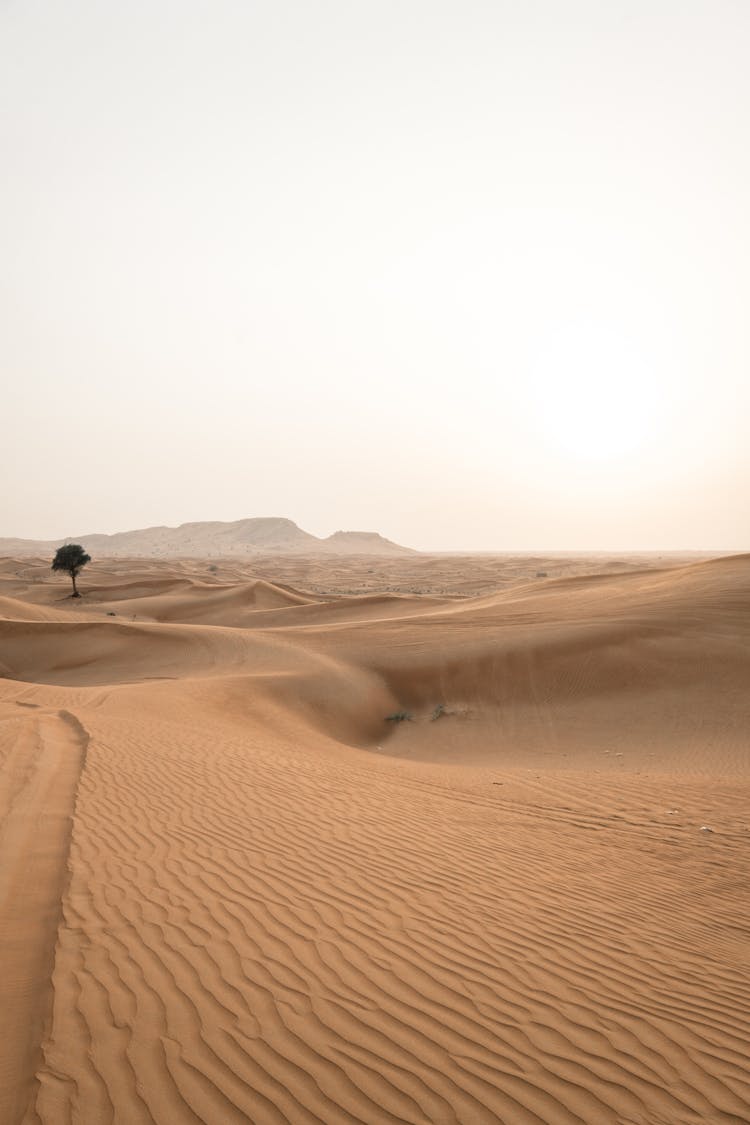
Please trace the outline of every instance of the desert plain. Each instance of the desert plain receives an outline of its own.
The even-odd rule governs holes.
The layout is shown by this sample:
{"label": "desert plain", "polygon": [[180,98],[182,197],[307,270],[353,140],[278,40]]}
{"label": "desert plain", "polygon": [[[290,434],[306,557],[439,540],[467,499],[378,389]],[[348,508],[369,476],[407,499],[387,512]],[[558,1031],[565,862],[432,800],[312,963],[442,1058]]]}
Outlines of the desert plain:
{"label": "desert plain", "polygon": [[5,558],[0,564],[0,1120],[5,1125],[326,1125],[398,1123],[457,1125],[748,1125],[750,1109],[750,557],[298,556],[239,559],[95,559],[79,578],[82,599],[41,559]]}

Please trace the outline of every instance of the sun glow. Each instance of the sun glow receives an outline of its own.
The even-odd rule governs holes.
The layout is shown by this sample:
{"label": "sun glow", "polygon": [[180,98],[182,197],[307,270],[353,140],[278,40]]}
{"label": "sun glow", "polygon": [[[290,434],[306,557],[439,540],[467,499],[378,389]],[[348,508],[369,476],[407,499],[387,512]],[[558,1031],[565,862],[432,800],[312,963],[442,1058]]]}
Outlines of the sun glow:
{"label": "sun glow", "polygon": [[538,351],[532,366],[531,385],[534,426],[545,444],[556,447],[569,458],[587,462],[608,462],[627,458],[644,451],[659,430],[663,409],[663,392],[653,367],[639,350],[616,333],[586,325],[570,327],[547,338]]}

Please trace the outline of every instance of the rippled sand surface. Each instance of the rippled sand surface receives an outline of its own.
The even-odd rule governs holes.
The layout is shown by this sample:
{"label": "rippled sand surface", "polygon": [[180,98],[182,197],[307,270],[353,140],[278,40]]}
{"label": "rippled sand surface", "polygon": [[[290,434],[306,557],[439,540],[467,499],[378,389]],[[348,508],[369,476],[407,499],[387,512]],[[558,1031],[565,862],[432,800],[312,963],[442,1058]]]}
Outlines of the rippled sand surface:
{"label": "rippled sand surface", "polygon": [[95,562],[80,577],[80,601],[40,562],[0,559],[0,1122],[40,1125],[439,1123],[531,1125],[746,1125],[750,1118],[750,556],[663,567],[664,560],[416,558],[258,561]]}

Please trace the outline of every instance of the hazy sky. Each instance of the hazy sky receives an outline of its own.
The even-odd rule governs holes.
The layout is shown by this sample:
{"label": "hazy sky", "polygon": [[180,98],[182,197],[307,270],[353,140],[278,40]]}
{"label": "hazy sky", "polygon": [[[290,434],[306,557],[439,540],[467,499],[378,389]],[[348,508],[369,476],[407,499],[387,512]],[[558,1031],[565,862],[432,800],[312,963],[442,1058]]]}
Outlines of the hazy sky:
{"label": "hazy sky", "polygon": [[341,529],[372,529],[421,549],[750,548],[750,3],[746,0],[454,0],[236,0],[89,0],[0,0],[2,397],[0,536],[50,537],[196,520],[284,514],[320,536]]}

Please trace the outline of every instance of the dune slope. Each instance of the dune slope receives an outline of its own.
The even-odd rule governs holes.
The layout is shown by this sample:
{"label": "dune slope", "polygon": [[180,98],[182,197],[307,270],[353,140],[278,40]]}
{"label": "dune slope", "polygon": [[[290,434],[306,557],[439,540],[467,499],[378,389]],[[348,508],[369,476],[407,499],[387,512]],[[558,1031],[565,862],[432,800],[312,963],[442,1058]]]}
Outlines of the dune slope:
{"label": "dune slope", "polygon": [[102,571],[79,606],[61,599],[61,585],[15,568],[0,568],[0,855],[2,866],[0,1120],[16,1123],[432,1123],[744,1123],[750,1119],[750,928],[748,924],[750,753],[750,558],[741,557],[671,569],[523,584],[481,597],[327,596],[259,580],[241,568],[207,582],[204,566]]}

